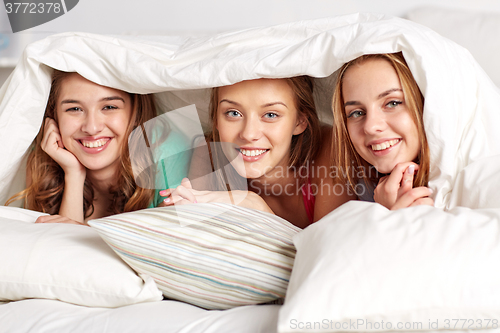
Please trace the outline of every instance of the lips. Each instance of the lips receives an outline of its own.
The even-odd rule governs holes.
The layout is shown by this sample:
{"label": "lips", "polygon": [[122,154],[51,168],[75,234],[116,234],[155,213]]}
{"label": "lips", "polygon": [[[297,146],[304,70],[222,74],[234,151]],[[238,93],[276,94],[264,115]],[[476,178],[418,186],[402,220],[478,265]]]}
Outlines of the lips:
{"label": "lips", "polygon": [[83,151],[90,154],[96,154],[101,152],[106,149],[109,144],[112,140],[114,138],[110,137],[103,137],[99,138],[84,138],[78,139],[79,142],[83,148]]}
{"label": "lips", "polygon": [[389,148],[392,147],[397,144],[402,140],[400,139],[391,139],[393,140],[389,140],[374,144],[369,145],[373,151],[381,151]]}
{"label": "lips", "polygon": [[263,158],[270,149],[254,148],[250,148],[246,147],[248,148],[236,148],[237,151],[241,154],[243,161],[248,162],[255,162]]}
{"label": "lips", "polygon": [[238,149],[241,154],[248,157],[252,157],[259,156],[263,154],[269,150],[267,149],[252,149],[240,148]]}
{"label": "lips", "polygon": [[90,148],[98,148],[103,146],[111,139],[107,138],[101,138],[103,139],[93,140],[80,140],[81,144],[85,147]]}

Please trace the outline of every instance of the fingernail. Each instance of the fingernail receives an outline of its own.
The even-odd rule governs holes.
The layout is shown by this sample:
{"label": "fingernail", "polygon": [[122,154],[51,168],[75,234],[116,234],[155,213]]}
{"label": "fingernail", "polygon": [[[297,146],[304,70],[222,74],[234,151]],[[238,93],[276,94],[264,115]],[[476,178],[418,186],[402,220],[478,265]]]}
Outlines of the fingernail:
{"label": "fingernail", "polygon": [[411,175],[413,175],[415,170],[415,166],[414,165],[410,165],[408,168],[408,173]]}
{"label": "fingernail", "polygon": [[168,193],[167,192],[166,190],[162,190],[158,193],[162,196],[164,196]]}
{"label": "fingernail", "polygon": [[195,199],[193,203],[198,203]]}
{"label": "fingernail", "polygon": [[429,189],[432,195],[433,191],[434,192],[430,187]]}
{"label": "fingernail", "polygon": [[164,203],[170,203],[171,201],[171,199],[170,198],[166,198],[165,200],[164,198]]}

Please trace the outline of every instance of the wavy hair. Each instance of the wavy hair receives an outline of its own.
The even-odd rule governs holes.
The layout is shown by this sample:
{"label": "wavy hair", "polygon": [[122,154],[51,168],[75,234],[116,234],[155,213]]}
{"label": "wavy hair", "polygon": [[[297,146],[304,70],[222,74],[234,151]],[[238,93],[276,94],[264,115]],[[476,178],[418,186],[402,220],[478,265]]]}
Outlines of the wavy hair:
{"label": "wavy hair", "polygon": [[[281,79],[286,81],[292,90],[294,94],[295,105],[298,113],[298,119],[302,119],[306,124],[306,128],[302,133],[292,136],[288,166],[296,168],[299,170],[317,157],[320,148],[321,134],[320,123],[316,109],[313,94],[314,84],[312,78],[306,75]],[[220,142],[220,136],[217,127],[217,113],[219,101],[219,87],[214,87],[211,92],[209,108],[209,115],[211,123],[211,131],[207,136],[207,142]],[[210,151],[212,167],[213,171],[222,170],[229,162],[219,145],[214,145]],[[224,186],[222,189],[228,189]]]}
{"label": "wavy hair", "polygon": [[420,165],[419,170],[414,180],[414,187],[427,186],[430,165],[429,150],[423,122],[423,118],[424,98],[401,52],[397,53],[364,55],[353,60],[345,64],[339,69],[337,81],[335,85],[332,104],[333,111],[334,125],[332,149],[333,163],[336,167],[346,172],[340,172],[339,175],[343,181],[347,182],[354,187],[358,179],[355,178],[353,172],[347,172],[354,168],[356,175],[361,169],[361,178],[367,183],[369,181],[378,182],[379,177],[377,172],[371,173],[373,167],[360,156],[355,149],[348,132],[347,127],[347,118],[344,108],[343,92],[342,88],[344,75],[347,69],[353,65],[360,64],[369,59],[381,59],[389,62],[396,72],[399,78],[402,88],[405,101],[411,116],[415,123],[417,128],[421,148],[416,160]]}
{"label": "wavy hair", "polygon": [[[42,150],[41,145],[46,122],[42,122],[41,128],[32,145],[27,162],[27,172],[30,176],[31,184],[24,190],[11,197],[5,205],[9,204],[16,200],[25,199],[24,207],[29,209],[51,214],[57,214],[60,208],[64,187],[64,171],[49,155]],[[109,188],[109,192],[111,199],[109,213],[114,214],[146,208],[152,202],[154,195],[154,190],[138,187],[135,182],[128,149],[128,143],[125,139],[120,156],[120,167],[116,175],[115,185]],[[126,138],[130,135],[134,128],[157,116],[154,98],[153,94],[143,95],[130,93],[132,104],[132,115],[126,131]],[[56,109],[56,105],[64,79],[73,73],[54,70],[52,77],[52,84],[45,112],[44,119],[48,117],[58,122]],[[93,214],[94,208],[93,202],[95,197],[91,181],[86,178],[83,191],[84,203],[83,210],[85,219]]]}

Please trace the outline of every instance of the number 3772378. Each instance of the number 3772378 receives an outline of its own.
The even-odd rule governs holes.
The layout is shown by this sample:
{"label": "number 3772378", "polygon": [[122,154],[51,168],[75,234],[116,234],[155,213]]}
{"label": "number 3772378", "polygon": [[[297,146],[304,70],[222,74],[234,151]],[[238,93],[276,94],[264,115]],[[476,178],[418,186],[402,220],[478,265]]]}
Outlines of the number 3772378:
{"label": "number 3772378", "polygon": [[6,2],[5,5],[7,14],[15,13],[13,14],[47,14],[52,13],[59,14],[63,10],[60,2],[39,2],[35,3],[31,2]]}

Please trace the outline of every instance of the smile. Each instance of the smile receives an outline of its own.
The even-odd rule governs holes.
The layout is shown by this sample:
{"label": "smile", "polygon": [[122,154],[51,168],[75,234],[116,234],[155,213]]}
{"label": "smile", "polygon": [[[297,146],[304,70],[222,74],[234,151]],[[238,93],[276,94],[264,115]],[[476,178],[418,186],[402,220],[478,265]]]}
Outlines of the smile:
{"label": "smile", "polygon": [[93,140],[95,141],[80,140],[81,144],[85,147],[90,148],[98,148],[103,146],[111,139],[107,138],[104,138],[106,139]]}
{"label": "smile", "polygon": [[242,148],[238,149],[244,156],[251,157],[259,156],[268,151],[268,149],[245,149]]}
{"label": "smile", "polygon": [[379,151],[387,149],[395,145],[401,141],[401,139],[393,139],[395,140],[391,140],[380,143],[379,144],[371,145],[371,149],[375,151]]}

